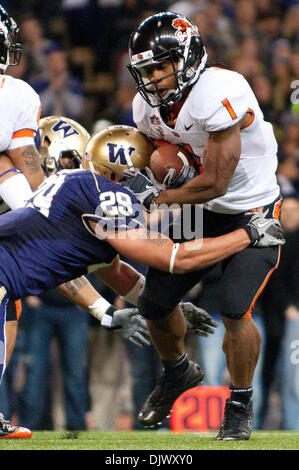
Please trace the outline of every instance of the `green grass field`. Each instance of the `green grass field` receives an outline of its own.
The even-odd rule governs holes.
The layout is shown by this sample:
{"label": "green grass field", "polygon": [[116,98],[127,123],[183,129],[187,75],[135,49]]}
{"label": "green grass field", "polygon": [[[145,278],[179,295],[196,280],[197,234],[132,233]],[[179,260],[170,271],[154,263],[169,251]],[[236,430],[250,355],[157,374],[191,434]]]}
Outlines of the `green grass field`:
{"label": "green grass field", "polygon": [[223,442],[215,440],[216,433],[207,434],[197,433],[196,432],[179,434],[167,431],[165,432],[149,431],[141,432],[109,432],[91,431],[87,432],[34,432],[32,438],[28,440],[18,440],[14,439],[0,440],[0,450],[112,450],[116,451],[125,450],[169,450],[173,451],[186,450],[299,450],[299,432],[279,431],[257,431],[253,433],[249,441]]}

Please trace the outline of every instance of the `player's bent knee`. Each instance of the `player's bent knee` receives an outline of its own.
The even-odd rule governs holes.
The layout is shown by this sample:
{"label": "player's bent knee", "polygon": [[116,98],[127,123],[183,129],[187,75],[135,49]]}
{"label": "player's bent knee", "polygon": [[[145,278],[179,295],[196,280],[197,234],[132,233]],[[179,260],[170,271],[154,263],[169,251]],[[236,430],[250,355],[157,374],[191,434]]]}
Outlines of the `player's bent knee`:
{"label": "player's bent knee", "polygon": [[162,319],[166,317],[170,314],[173,309],[173,307],[166,307],[151,300],[143,293],[138,299],[138,310],[141,315],[146,319],[151,320],[158,320]]}
{"label": "player's bent knee", "polygon": [[239,313],[241,312],[235,313],[229,312],[229,313],[222,311],[221,312],[221,316],[222,316],[229,319],[236,320],[240,320],[246,318],[244,317],[248,318],[250,317],[247,317],[247,312]]}
{"label": "player's bent knee", "polygon": [[235,291],[233,292],[226,286],[228,288],[222,289],[222,294],[220,304],[220,312],[223,317],[234,320],[240,320],[245,317],[247,318],[250,313],[251,302],[250,298],[246,298]]}

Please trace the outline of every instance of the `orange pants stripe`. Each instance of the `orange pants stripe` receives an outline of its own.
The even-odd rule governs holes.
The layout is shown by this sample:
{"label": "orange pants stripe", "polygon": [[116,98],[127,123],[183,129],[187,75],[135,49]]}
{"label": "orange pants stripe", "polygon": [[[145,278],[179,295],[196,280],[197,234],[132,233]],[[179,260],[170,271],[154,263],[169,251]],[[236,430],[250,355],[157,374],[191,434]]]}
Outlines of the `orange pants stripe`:
{"label": "orange pants stripe", "polygon": [[258,298],[264,289],[269,279],[272,274],[278,267],[280,262],[281,250],[281,246],[279,246],[278,259],[276,264],[269,272],[263,282],[261,286],[257,292],[251,304],[249,309],[243,317],[244,319],[249,318],[250,318],[256,302]]}

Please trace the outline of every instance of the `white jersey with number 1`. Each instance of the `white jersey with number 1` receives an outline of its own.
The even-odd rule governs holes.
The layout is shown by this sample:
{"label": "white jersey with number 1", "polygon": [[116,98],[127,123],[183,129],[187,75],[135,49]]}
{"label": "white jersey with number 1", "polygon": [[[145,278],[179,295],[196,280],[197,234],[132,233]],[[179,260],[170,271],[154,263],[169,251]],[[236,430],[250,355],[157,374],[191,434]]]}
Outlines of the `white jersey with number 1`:
{"label": "white jersey with number 1", "polygon": [[[1,119],[0,134],[0,153],[9,150],[29,145],[34,145],[34,138],[38,127],[38,123],[40,115],[41,105],[40,99],[38,95],[29,84],[22,80],[6,75],[0,75],[0,115]],[[0,197],[0,214],[9,209]]]}
{"label": "white jersey with number 1", "polygon": [[190,146],[193,152],[203,164],[205,143],[209,137],[209,133],[226,129],[240,121],[246,113],[250,113],[250,118],[246,126],[241,129],[241,152],[240,159],[229,184],[227,193],[223,196],[205,203],[204,207],[209,210],[220,213],[235,213],[242,212],[269,204],[279,195],[279,187],[276,179],[277,157],[277,145],[271,124],[264,121],[262,112],[252,90],[243,76],[233,71],[211,67],[206,69],[192,88],[179,113],[174,128],[168,127],[161,117],[159,109],[150,107],[138,93],[135,97],[133,103],[133,118],[138,128],[148,136],[156,140],[165,141],[175,144],[182,143]]}

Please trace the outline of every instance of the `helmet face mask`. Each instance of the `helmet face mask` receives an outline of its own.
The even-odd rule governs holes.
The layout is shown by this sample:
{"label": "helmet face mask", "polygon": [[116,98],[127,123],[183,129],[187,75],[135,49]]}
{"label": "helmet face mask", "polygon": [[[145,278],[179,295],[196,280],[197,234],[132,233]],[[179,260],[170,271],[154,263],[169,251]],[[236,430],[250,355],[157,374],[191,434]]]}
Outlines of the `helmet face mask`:
{"label": "helmet face mask", "polygon": [[82,158],[78,152],[78,151],[74,149],[75,150],[69,150],[61,151],[59,156],[58,159],[58,165],[59,169],[73,169],[80,168],[80,167],[82,163]]}
{"label": "helmet face mask", "polygon": [[[159,106],[162,104],[171,104],[181,99],[182,95],[181,87],[182,75],[184,73],[184,69],[181,64],[177,59],[172,49],[167,56],[163,53],[156,57],[151,65],[143,65],[129,66],[129,69],[137,84],[137,90],[148,103],[153,107]],[[171,64],[172,71],[166,74],[160,79],[151,80],[149,77],[149,69],[155,67],[159,67],[160,64],[167,64],[167,63]],[[168,91],[166,95],[162,96],[159,87],[160,82],[170,77],[175,77],[175,88]]]}
{"label": "helmet face mask", "polygon": [[[137,85],[137,90],[150,106],[155,107],[163,105],[170,105],[180,100],[185,90],[196,82],[206,63],[207,55],[197,28],[195,24],[181,15],[170,13],[160,13],[145,20],[131,36],[129,44],[129,48],[131,63],[128,68],[134,79]],[[159,64],[167,62],[172,64],[172,72],[156,80],[151,80],[148,76],[147,68],[159,67]],[[163,97],[159,90],[159,82],[171,76],[175,77],[175,89],[167,92]]]}
{"label": "helmet face mask", "polygon": [[43,157],[43,161],[42,165],[46,176],[50,176],[51,174],[64,169],[77,169],[81,167],[82,162],[82,158],[78,152],[74,149],[75,150],[62,150],[59,152],[55,152],[56,156],[46,155]]}
{"label": "helmet face mask", "polygon": [[22,51],[22,46],[19,28],[13,18],[9,16],[5,9],[0,5],[0,68],[4,73],[8,66],[17,66],[20,62]]}
{"label": "helmet face mask", "polygon": [[21,59],[22,51],[23,45],[22,47],[20,31],[15,22],[14,21],[15,27],[11,32],[9,38],[10,43],[9,50],[9,66],[14,66],[19,65]]}

